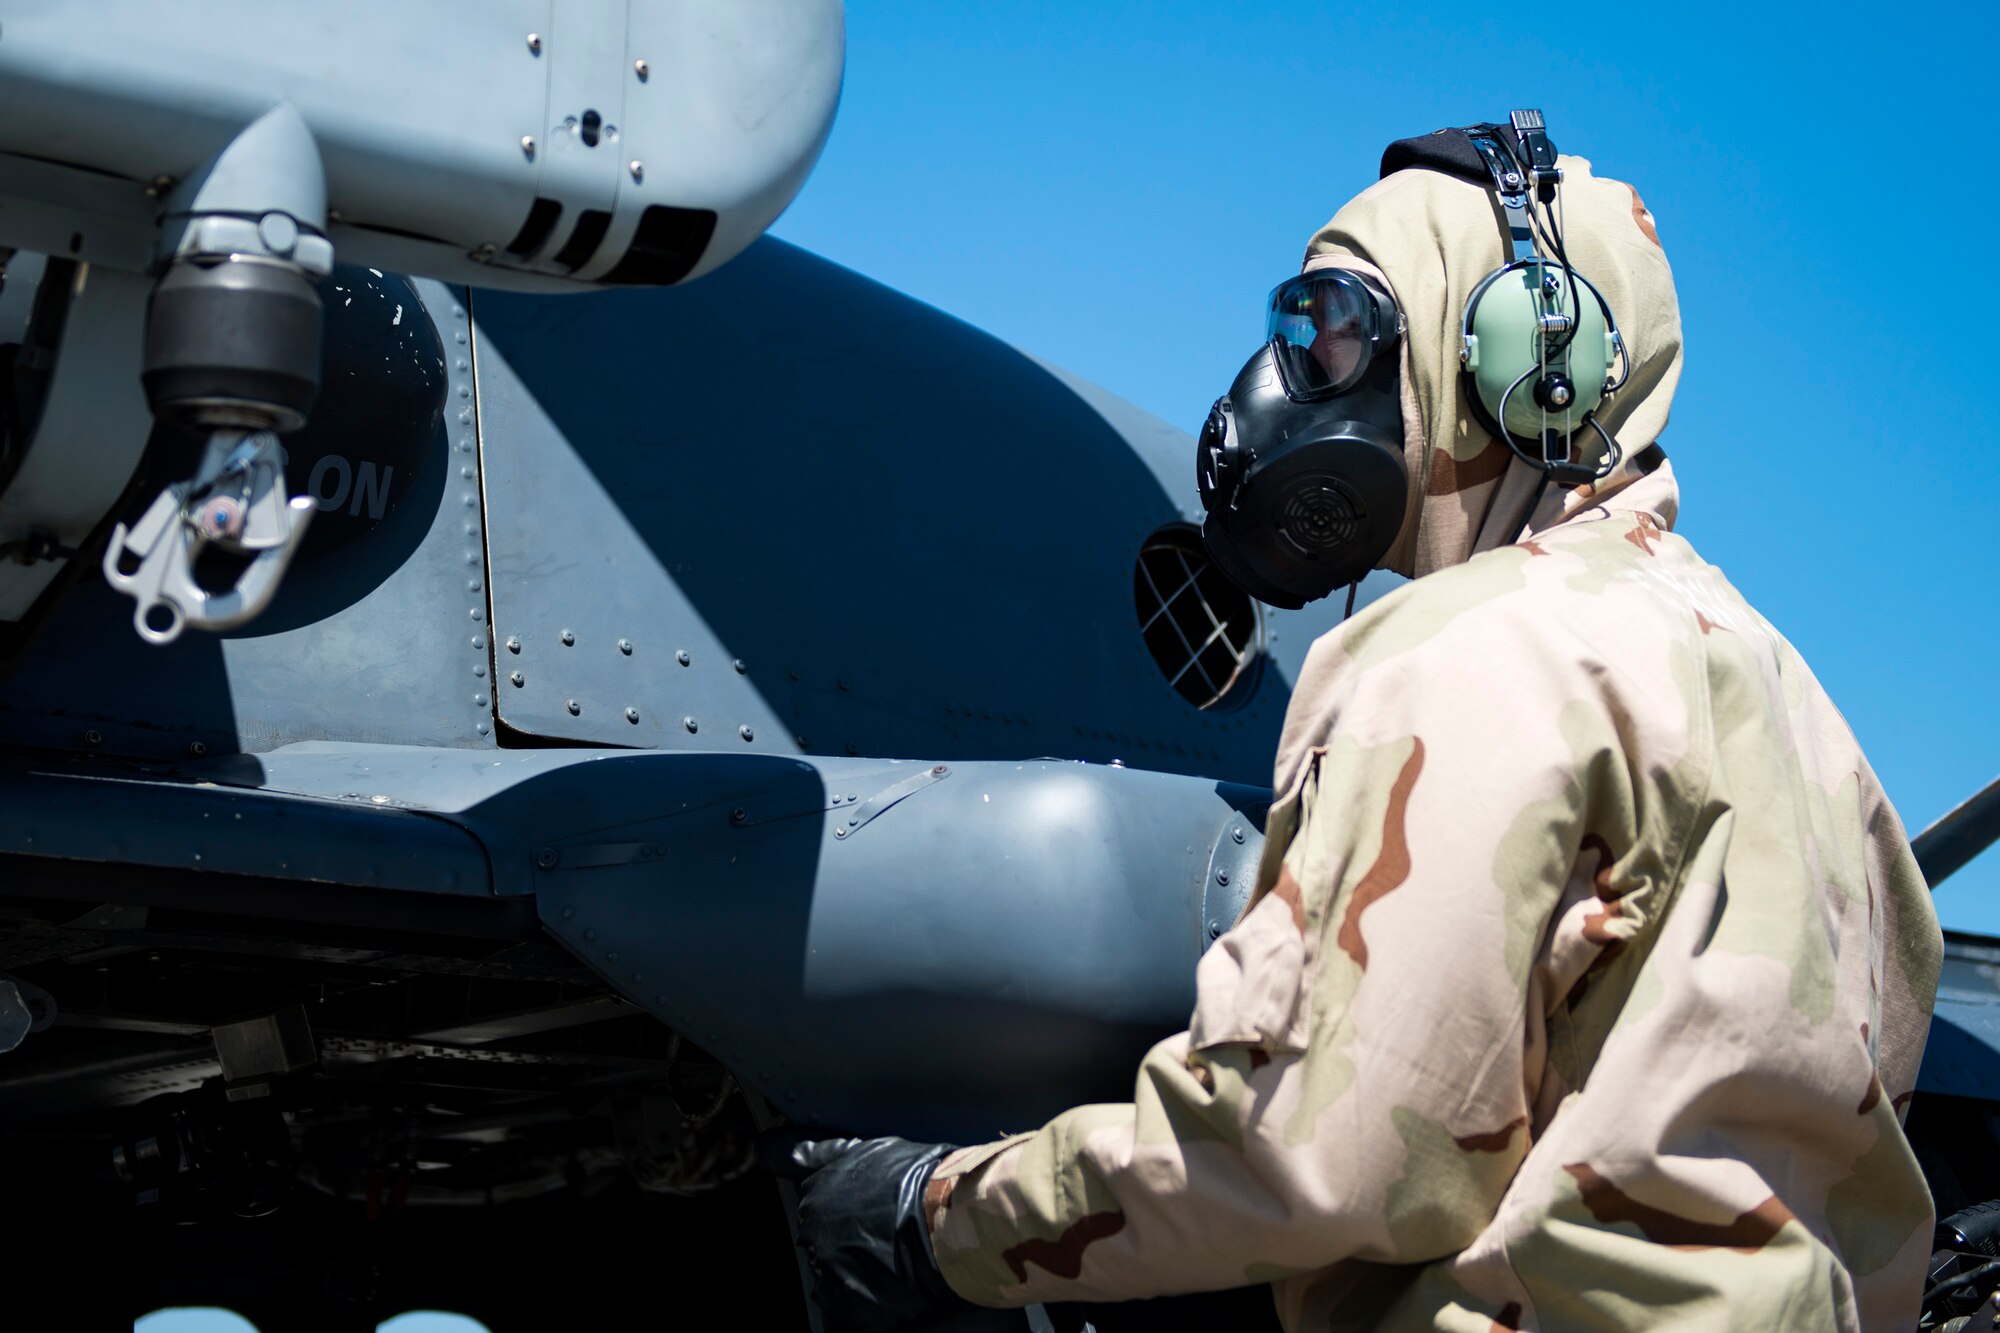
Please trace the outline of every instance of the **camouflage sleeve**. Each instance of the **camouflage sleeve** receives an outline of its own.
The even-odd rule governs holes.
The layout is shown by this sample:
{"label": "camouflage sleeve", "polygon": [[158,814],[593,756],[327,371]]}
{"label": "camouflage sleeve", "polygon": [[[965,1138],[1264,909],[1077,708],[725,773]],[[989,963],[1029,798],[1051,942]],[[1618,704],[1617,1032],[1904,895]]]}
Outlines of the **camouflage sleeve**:
{"label": "camouflage sleeve", "polygon": [[[1663,678],[1669,708],[1617,696],[1624,683],[1559,630],[1522,643],[1496,642],[1491,624],[1474,638],[1448,632],[1343,671],[1338,724],[1315,754],[1296,799],[1273,810],[1270,852],[1251,909],[1202,959],[1191,1029],[1157,1045],[1142,1062],[1132,1103],[1077,1107],[1033,1133],[959,1152],[941,1166],[929,1197],[936,1255],[950,1285],[986,1306],[1075,1299],[1124,1299],[1270,1282],[1353,1258],[1386,1263],[1426,1262],[1464,1247],[1489,1220],[1528,1146],[1528,1122],[1545,1067],[1544,1001],[1643,930],[1675,868],[1670,816],[1646,790],[1686,726],[1681,692]],[[1618,848],[1622,891],[1608,900],[1592,876],[1610,873],[1608,847]]]}

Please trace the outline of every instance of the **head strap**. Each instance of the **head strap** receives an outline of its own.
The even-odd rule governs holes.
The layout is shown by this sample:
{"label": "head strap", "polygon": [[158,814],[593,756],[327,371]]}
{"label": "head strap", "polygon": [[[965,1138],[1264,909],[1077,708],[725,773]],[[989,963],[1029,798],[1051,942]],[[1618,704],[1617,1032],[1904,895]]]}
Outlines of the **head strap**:
{"label": "head strap", "polygon": [[1535,245],[1528,200],[1530,190],[1542,204],[1552,202],[1562,174],[1540,110],[1514,110],[1507,125],[1485,123],[1462,128],[1452,128],[1390,144],[1382,156],[1380,176],[1409,168],[1435,170],[1494,190],[1505,214],[1515,261],[1534,257]]}

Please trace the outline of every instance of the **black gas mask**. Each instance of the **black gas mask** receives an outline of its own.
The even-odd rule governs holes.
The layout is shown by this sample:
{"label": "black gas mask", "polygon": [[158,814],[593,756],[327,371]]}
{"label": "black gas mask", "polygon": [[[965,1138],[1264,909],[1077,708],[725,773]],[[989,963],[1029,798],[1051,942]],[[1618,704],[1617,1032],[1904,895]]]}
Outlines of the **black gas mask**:
{"label": "black gas mask", "polygon": [[1265,342],[1209,413],[1198,444],[1197,463],[1207,549],[1220,570],[1249,594],[1275,607],[1295,609],[1360,579],[1387,553],[1402,526],[1409,484],[1404,460],[1398,347],[1405,323],[1392,296],[1375,280],[1357,272],[1329,267],[1289,279],[1271,293]]}

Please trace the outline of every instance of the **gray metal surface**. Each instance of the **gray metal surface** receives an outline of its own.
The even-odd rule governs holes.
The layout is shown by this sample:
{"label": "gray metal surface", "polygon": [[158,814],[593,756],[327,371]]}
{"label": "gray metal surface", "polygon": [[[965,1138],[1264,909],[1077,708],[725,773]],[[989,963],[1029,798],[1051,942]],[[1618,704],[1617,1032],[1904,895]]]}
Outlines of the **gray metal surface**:
{"label": "gray metal surface", "polygon": [[[383,319],[435,318],[447,364],[447,408],[412,490],[378,526],[343,544],[301,555],[265,615],[227,636],[188,635],[163,649],[143,644],[131,631],[130,604],[92,576],[70,590],[11,677],[0,683],[0,731],[17,743],[160,758],[272,748],[297,739],[324,737],[486,748],[494,744],[486,621],[485,568],[469,332],[461,293],[426,280],[416,285],[426,309],[383,311]],[[384,376],[397,373],[385,354]]]}
{"label": "gray metal surface", "polygon": [[247,254],[295,264],[321,278],[332,268],[332,250],[323,233],[327,224],[326,182],[317,144],[299,111],[282,101],[252,120],[214,158],[162,193],[159,258],[201,256],[216,258]]}
{"label": "gray metal surface", "polygon": [[2000,945],[1989,938],[1947,930],[1944,959],[1933,1018],[1917,1085],[1919,1092],[2000,1101]]}
{"label": "gray metal surface", "polygon": [[150,773],[120,772],[112,765],[62,771],[16,763],[0,767],[0,853],[441,893],[483,895],[491,891],[486,855],[474,838],[449,823],[395,808],[362,787],[324,799],[305,799]]}
{"label": "gray metal surface", "polygon": [[[667,457],[617,461],[635,470],[623,477],[594,473],[571,440],[599,441],[598,412],[619,413],[620,396],[593,396],[587,417],[559,425],[513,367],[518,356],[564,355],[548,343],[521,349],[510,360],[482,324],[475,329],[493,600],[498,717],[508,726],[529,735],[610,744],[709,751],[725,744],[763,753],[797,750],[793,729],[748,678],[756,647],[726,642],[687,600],[661,553],[625,512],[619,496],[658,494],[682,471]],[[590,327],[595,311],[569,309],[550,313],[587,324],[556,336],[571,350],[587,347],[599,374],[606,360],[624,362],[631,354],[615,345],[625,331]],[[782,665],[766,658],[755,663],[760,678]]]}
{"label": "gray metal surface", "polygon": [[[0,243],[137,269],[151,246],[155,197],[201,169],[242,128],[281,101],[301,112],[325,158],[334,247],[343,259],[456,280],[561,290],[604,275],[624,256],[648,205],[716,210],[719,221],[697,273],[719,265],[753,239],[793,197],[819,154],[836,105],[844,61],[840,0],[657,0],[632,6],[499,0],[470,8],[437,0],[356,0],[335,12],[234,0],[209,0],[197,14],[145,0],[21,0],[6,9],[0,52]],[[552,257],[585,208],[610,214],[603,241],[572,278]],[[555,243],[526,256],[506,253],[538,197],[563,205]],[[587,111],[605,126],[593,147],[577,135]]]}
{"label": "gray metal surface", "polygon": [[[545,925],[627,999],[704,1046],[796,1119],[950,1136],[1024,1125],[1080,1099],[1122,1095],[1135,1061],[1150,1043],[1184,1025],[1192,1002],[1195,959],[1238,910],[1254,876],[1265,793],[1182,776],[1055,761],[967,763],[587,750],[477,752],[316,743],[187,766],[207,799],[265,803],[295,819],[337,801],[371,814],[431,817],[378,834],[353,855],[389,856],[388,839],[449,822],[478,838],[499,894],[531,893]],[[232,854],[249,865],[273,844],[255,829]],[[186,814],[161,832],[185,864]],[[146,791],[144,809],[161,809],[174,792]],[[331,857],[338,849],[316,834],[309,843]]]}
{"label": "gray metal surface", "polygon": [[[1210,784],[1162,775],[1051,763],[961,765],[867,820],[864,807],[906,780],[913,765],[730,758],[710,768],[677,812],[539,844],[537,904],[547,925],[620,991],[721,1057],[795,1119],[945,1134],[1027,1124],[1076,1100],[1119,1094],[1143,1048],[1186,1022],[1196,959],[1207,942],[1200,914],[1213,844],[1236,813]],[[676,785],[666,770],[693,762],[633,757],[619,786]]]}
{"label": "gray metal surface", "polygon": [[[56,163],[0,151],[0,203],[4,203],[5,222],[0,244],[137,273],[147,266],[159,238],[154,218],[159,208],[146,189],[120,177],[81,171]],[[0,43],[4,43],[4,21],[0,21]]]}
{"label": "gray metal surface", "polygon": [[[624,751],[575,748],[521,749],[460,749],[339,741],[304,741],[257,754],[220,757],[175,766],[180,774],[205,782],[329,800],[365,800],[371,805],[451,816],[468,815],[509,792],[562,769],[622,756]],[[527,886],[529,877],[509,878],[507,884]],[[587,812],[577,811],[575,817],[587,820]]]}
{"label": "gray metal surface", "polygon": [[1127,1096],[1134,1062],[1153,1041],[1184,1026],[1191,1008],[1195,962],[1208,940],[1202,917],[1208,866],[1240,815],[1213,783],[1169,775],[1054,762],[959,764],[868,819],[868,807],[925,766],[874,761],[803,761],[744,756],[710,759],[694,791],[672,773],[697,767],[693,757],[635,756],[569,772],[674,813],[648,816],[621,799],[631,821],[537,844],[537,904],[545,923],[614,987],[717,1055],[797,1121],[947,1137],[1026,1127],[1075,1102]]}
{"label": "gray metal surface", "polygon": [[[151,429],[151,415],[139,381],[143,316],[153,283],[148,279],[116,269],[80,269],[47,401],[20,469],[0,492],[0,545],[42,533],[72,548],[82,546],[135,472]],[[26,564],[0,560],[0,621],[19,620],[64,566],[60,559]]]}
{"label": "gray metal surface", "polygon": [[1979,855],[2000,838],[2000,778],[1996,780],[1940,818],[1912,840],[1912,850],[1928,882],[1933,888]]}
{"label": "gray metal surface", "polygon": [[[1290,680],[1270,669],[1218,709],[1203,713],[1178,696],[1153,663],[1140,634],[1132,580],[1140,548],[1160,527],[1197,519],[1189,437],[1097,390],[1089,394],[978,330],[806,252],[767,238],[710,280],[685,289],[607,294],[555,303],[491,292],[474,297],[497,637],[500,718],[529,735],[643,747],[987,758],[1056,755],[1265,783]],[[1271,622],[1301,647],[1340,615],[1325,603]]]}
{"label": "gray metal surface", "polygon": [[37,292],[46,269],[46,255],[32,252],[19,252],[6,258],[4,265],[0,265],[0,275],[4,275],[4,285],[0,285],[0,342],[20,342],[24,336]]}

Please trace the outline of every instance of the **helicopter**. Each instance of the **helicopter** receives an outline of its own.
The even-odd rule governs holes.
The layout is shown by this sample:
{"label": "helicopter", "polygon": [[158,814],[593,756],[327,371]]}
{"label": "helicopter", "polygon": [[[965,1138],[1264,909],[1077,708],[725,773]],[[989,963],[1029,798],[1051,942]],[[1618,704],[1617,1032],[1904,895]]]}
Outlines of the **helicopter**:
{"label": "helicopter", "polygon": [[[722,1300],[746,1327],[809,1326],[779,1187],[749,1169],[756,1134],[784,1121],[950,1140],[1030,1126],[1077,1101],[1120,1096],[1138,1054],[1186,1021],[1196,958],[1243,908],[1259,858],[1271,752],[1303,654],[1338,611],[1260,608],[1207,562],[1187,433],[933,308],[763,232],[805,181],[832,125],[843,69],[837,0],[690,0],[636,7],[356,3],[335,19],[215,0],[199,25],[136,0],[100,0],[0,17],[0,397],[0,1155],[33,1284],[13,1304],[63,1328],[120,1328],[161,1305],[226,1305],[267,1331],[363,1329],[408,1308],[460,1309],[494,1329],[625,1327],[677,1280]],[[1990,1138],[1993,940],[1954,935],[1912,1134],[1944,1212],[2000,1195]],[[1991,788],[1920,841],[1933,883],[1993,839],[2000,796]],[[1096,1314],[1098,1328],[1173,1326],[1157,1307]],[[1054,1327],[1038,1310],[988,1325]]]}

